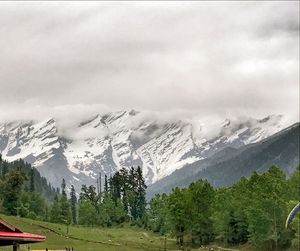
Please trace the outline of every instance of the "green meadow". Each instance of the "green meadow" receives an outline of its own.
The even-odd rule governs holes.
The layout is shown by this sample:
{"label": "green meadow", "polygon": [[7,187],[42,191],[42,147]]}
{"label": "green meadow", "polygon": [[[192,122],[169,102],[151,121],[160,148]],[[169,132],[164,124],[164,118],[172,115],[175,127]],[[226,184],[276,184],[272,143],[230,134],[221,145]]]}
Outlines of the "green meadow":
{"label": "green meadow", "polygon": [[[136,227],[124,224],[122,228],[122,226],[108,228],[73,226],[68,226],[68,234],[67,231],[67,226],[63,225],[33,220],[29,219],[10,216],[0,215],[1,218],[18,227],[23,231],[43,235],[47,237],[45,242],[34,244],[30,244],[30,250],[45,250],[46,247],[50,250],[62,250],[66,248],[73,248],[77,251],[115,251],[156,250],[164,250],[165,242],[165,238],[162,236],[154,234],[152,232]],[[166,242],[167,249],[172,250],[176,250],[175,240],[171,239],[167,239]],[[11,251],[12,247],[0,247],[0,251]],[[22,245],[20,250],[28,250],[28,245]]]}

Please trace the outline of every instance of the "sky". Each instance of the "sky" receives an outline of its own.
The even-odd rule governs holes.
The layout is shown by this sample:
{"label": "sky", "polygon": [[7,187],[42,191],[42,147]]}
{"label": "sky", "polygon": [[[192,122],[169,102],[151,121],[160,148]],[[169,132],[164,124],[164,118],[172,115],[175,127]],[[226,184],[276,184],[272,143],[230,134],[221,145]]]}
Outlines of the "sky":
{"label": "sky", "polygon": [[239,2],[156,2],[0,2],[0,121],[66,116],[80,118],[102,112],[133,109],[164,114],[178,114],[178,116],[218,116],[227,117],[248,115],[260,117],[270,114],[282,114],[294,121],[299,121],[299,1]]}

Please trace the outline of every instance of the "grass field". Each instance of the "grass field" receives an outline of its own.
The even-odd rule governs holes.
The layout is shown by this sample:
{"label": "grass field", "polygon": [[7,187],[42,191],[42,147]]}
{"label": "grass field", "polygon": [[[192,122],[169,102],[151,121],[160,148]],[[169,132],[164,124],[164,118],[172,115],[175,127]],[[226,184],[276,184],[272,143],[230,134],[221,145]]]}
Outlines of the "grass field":
{"label": "grass field", "polygon": [[[73,247],[75,251],[126,251],[147,250],[151,251],[158,250],[163,250],[165,241],[163,237],[146,230],[140,228],[127,225],[123,227],[118,227],[106,228],[69,226],[69,232],[67,235],[67,227],[64,225],[50,223],[15,217],[0,215],[1,218],[18,227],[23,231],[43,235],[47,237],[46,241],[42,243],[32,244],[30,246],[30,250],[45,250],[46,246],[50,250],[62,250],[66,247]],[[175,240],[168,239],[166,248],[176,250]],[[12,247],[0,247],[0,251],[11,251]],[[28,250],[28,245],[22,245],[20,250]]]}
{"label": "grass field", "polygon": [[[154,251],[164,250],[165,241],[164,237],[143,229],[126,224],[122,227],[101,228],[95,227],[73,226],[69,226],[69,232],[67,235],[67,227],[63,225],[39,221],[23,218],[1,215],[0,213],[0,217],[23,231],[43,235],[47,237],[46,242],[21,246],[21,251],[29,251],[28,247],[32,250],[45,250],[47,247],[49,250],[65,250],[66,247],[71,248],[73,247],[75,251],[139,251],[143,250]],[[233,248],[224,248],[211,245],[210,247],[195,249],[185,249],[190,251],[199,250],[206,251],[213,247],[214,251],[226,250],[229,251],[254,251],[253,247],[246,245]],[[174,239],[168,239],[166,241],[167,250],[178,250]],[[11,251],[12,247],[0,247],[0,251]],[[285,251],[295,251],[299,249],[294,244],[294,247]]]}

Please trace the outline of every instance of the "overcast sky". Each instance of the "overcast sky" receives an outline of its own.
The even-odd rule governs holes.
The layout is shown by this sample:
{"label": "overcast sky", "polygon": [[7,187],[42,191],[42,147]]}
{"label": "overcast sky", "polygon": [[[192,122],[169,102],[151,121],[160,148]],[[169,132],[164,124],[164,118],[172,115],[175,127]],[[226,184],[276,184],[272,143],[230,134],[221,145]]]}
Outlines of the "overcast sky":
{"label": "overcast sky", "polygon": [[0,120],[48,116],[62,112],[85,114],[111,110],[133,109],[163,112],[179,111],[187,114],[232,116],[239,114],[258,116],[280,113],[299,121],[299,2],[275,1],[271,2],[216,2],[49,2],[0,2]]}

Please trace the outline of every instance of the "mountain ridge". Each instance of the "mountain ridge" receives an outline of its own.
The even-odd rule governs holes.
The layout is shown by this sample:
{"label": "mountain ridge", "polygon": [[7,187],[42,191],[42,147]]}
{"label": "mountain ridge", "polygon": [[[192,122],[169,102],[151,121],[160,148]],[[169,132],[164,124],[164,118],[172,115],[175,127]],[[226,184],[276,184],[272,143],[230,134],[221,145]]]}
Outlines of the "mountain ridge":
{"label": "mountain ridge", "polygon": [[298,122],[274,134],[267,138],[255,143],[250,144],[234,150],[225,158],[221,156],[219,159],[215,155],[210,159],[199,161],[181,168],[181,169],[151,185],[148,189],[148,196],[150,197],[156,193],[170,192],[173,187],[178,186],[183,187],[198,179],[206,179],[212,184],[217,187],[231,185],[242,177],[249,177],[253,171],[264,172],[272,165],[276,165],[288,175],[291,175],[299,163],[299,139],[300,123]]}
{"label": "mountain ridge", "polygon": [[35,166],[54,186],[59,186],[63,177],[78,188],[83,183],[94,184],[100,172],[110,175],[121,168],[141,165],[147,184],[151,184],[171,174],[184,166],[209,157],[226,147],[238,148],[244,145],[259,141],[283,129],[281,115],[271,115],[259,120],[248,118],[242,121],[226,120],[220,123],[205,124],[200,121],[196,124],[181,119],[160,121],[146,116],[143,112],[131,110],[132,111],[122,111],[96,115],[90,119],[86,119],[66,129],[60,127],[56,120],[52,118],[36,122],[32,121],[22,122],[0,123],[0,152],[6,160],[12,161],[21,158]]}

